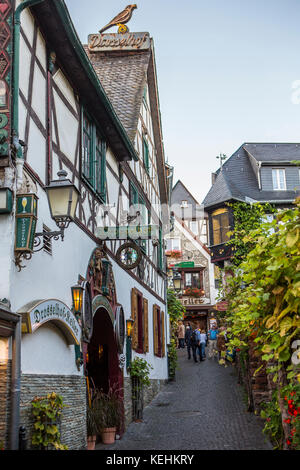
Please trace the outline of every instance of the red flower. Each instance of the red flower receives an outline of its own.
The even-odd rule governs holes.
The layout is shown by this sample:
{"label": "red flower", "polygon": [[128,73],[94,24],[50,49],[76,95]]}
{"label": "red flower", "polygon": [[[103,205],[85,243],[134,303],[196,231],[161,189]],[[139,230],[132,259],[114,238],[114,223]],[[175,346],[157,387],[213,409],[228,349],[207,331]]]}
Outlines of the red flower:
{"label": "red flower", "polygon": [[288,438],[286,441],[287,445],[291,445],[291,442]]}
{"label": "red flower", "polygon": [[284,400],[286,400],[287,402],[288,399],[286,395],[284,398]]}
{"label": "red flower", "polygon": [[289,401],[288,399],[288,404],[290,405],[295,402],[291,399]]}
{"label": "red flower", "polygon": [[287,419],[285,419],[284,422],[288,424],[292,423],[291,422],[291,419],[289,418]]}

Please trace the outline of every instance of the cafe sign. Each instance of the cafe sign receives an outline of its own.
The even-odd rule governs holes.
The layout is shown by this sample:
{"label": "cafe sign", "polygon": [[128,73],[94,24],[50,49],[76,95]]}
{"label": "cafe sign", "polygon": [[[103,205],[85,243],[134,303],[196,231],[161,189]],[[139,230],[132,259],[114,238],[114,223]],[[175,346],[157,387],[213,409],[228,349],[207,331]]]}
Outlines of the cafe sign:
{"label": "cafe sign", "polygon": [[88,37],[88,47],[90,52],[98,52],[117,51],[124,50],[128,51],[133,50],[148,50],[150,47],[150,40],[149,33],[145,32],[137,32],[133,33],[118,34],[116,33],[104,34],[90,34]]}
{"label": "cafe sign", "polygon": [[33,333],[41,326],[48,322],[53,322],[61,329],[67,340],[68,344],[74,344],[79,345],[81,337],[81,328],[72,311],[62,302],[56,299],[51,299],[47,300],[36,300],[27,304],[16,313],[22,314],[22,333]]}
{"label": "cafe sign", "polygon": [[191,305],[200,305],[204,303],[204,299],[203,298],[191,297],[183,297],[178,299],[182,304],[182,305],[186,306]]}

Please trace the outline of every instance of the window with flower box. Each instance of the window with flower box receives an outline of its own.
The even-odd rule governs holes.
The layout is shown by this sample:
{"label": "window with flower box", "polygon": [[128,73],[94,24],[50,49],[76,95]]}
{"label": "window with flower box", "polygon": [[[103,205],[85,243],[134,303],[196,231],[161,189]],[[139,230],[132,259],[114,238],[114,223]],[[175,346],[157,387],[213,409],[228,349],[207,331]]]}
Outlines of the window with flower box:
{"label": "window with flower box", "polygon": [[102,202],[106,202],[106,143],[95,124],[85,111],[82,114],[82,158],[81,171],[83,179],[100,198]]}

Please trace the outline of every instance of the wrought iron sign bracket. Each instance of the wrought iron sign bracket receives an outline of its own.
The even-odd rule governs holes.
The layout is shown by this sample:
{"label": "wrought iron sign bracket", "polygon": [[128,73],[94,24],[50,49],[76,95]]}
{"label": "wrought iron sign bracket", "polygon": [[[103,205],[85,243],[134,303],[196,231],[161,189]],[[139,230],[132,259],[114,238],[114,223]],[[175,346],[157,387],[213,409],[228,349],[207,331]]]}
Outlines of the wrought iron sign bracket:
{"label": "wrought iron sign bracket", "polygon": [[55,240],[59,240],[59,236],[63,242],[64,237],[64,228],[63,228],[59,231],[55,231],[51,232],[45,231],[47,232],[36,232],[35,235],[33,245],[35,249],[33,249],[33,252],[37,252],[42,250],[44,246],[44,242],[43,237],[47,238],[47,240],[49,240],[53,238]]}

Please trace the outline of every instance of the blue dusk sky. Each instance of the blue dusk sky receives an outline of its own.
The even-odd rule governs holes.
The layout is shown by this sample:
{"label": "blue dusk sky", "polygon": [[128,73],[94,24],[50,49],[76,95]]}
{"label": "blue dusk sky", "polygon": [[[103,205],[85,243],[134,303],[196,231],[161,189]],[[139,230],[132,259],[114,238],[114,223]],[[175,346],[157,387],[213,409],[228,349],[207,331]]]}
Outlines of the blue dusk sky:
{"label": "blue dusk sky", "polygon": [[[211,173],[220,166],[216,157],[221,151],[229,157],[243,142],[300,142],[300,2],[295,0],[163,0],[137,0],[137,7],[128,26],[132,32],[148,31],[154,40],[166,160],[175,167],[174,185],[179,178],[186,185],[198,201],[202,202],[211,184]],[[66,0],[75,27],[82,42],[87,43],[88,34],[96,33],[129,3],[123,0]],[[116,28],[112,28],[106,32],[116,32]]]}

